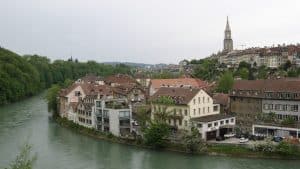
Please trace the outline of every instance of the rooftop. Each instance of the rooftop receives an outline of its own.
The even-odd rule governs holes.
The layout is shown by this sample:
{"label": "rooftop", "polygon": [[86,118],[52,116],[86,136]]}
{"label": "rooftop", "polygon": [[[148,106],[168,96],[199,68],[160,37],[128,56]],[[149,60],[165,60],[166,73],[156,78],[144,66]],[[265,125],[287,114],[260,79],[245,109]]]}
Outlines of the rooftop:
{"label": "rooftop", "polygon": [[176,104],[180,104],[184,105],[189,103],[193,98],[200,90],[201,89],[180,88],[162,87],[151,97],[152,102],[153,101],[160,98],[162,96],[167,96],[171,98]]}
{"label": "rooftop", "polygon": [[176,79],[152,79],[151,82],[151,86],[156,89],[160,88],[161,87],[185,87],[200,88],[204,88],[208,86],[208,83],[199,79],[195,78],[180,78]]}
{"label": "rooftop", "polygon": [[224,119],[228,118],[235,117],[234,115],[230,114],[217,114],[213,115],[210,115],[201,117],[191,118],[192,121],[203,122],[211,122]]}

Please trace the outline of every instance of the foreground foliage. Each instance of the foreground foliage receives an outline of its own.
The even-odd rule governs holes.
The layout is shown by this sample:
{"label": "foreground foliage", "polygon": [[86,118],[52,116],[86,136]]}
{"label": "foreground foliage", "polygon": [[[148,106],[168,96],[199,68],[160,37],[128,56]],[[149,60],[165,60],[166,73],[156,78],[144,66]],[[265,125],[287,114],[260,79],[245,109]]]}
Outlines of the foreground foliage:
{"label": "foreground foliage", "polygon": [[32,147],[30,145],[26,144],[22,147],[22,148],[19,154],[20,155],[17,155],[16,159],[11,163],[9,168],[5,168],[8,169],[32,169],[35,162],[37,158],[37,156],[31,154]]}

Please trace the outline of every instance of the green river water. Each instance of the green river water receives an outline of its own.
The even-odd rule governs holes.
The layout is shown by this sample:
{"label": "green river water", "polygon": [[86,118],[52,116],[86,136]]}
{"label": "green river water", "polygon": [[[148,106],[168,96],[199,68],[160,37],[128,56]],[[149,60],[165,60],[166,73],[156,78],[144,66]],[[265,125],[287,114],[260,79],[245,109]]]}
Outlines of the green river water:
{"label": "green river water", "polygon": [[34,168],[41,169],[300,169],[300,161],[294,160],[249,159],[245,158],[222,157],[210,156],[196,156],[170,152],[150,150],[98,140],[73,132],[56,124],[50,117],[45,100],[43,100],[43,95],[39,95],[23,101],[6,106],[0,107],[0,169],[7,167],[19,151],[20,147],[26,142],[30,143],[33,147],[33,152],[36,152],[38,158]]}

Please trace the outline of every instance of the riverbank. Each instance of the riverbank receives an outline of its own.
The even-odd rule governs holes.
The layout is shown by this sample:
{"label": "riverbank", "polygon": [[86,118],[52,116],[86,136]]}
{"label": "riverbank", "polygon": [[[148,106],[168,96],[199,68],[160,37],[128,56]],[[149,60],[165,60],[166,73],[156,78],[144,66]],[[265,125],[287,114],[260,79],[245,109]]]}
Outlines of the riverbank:
{"label": "riverbank", "polygon": [[[165,147],[160,150],[162,150],[175,152],[189,154],[201,155],[224,156],[235,157],[250,158],[273,159],[300,160],[300,150],[293,151],[293,153],[287,152],[283,153],[273,152],[254,151],[248,147],[241,145],[216,144],[208,144],[204,143],[198,151],[192,153],[187,150],[186,145],[180,144],[168,143]],[[148,149],[156,149],[152,147],[144,144],[144,142],[142,139],[126,138],[122,138],[114,136],[111,134],[97,131],[94,129],[87,128],[79,125],[67,120],[68,119],[63,119],[59,117],[53,119],[61,126],[69,129],[75,132],[94,138],[100,140],[104,140],[110,142],[122,144]]]}

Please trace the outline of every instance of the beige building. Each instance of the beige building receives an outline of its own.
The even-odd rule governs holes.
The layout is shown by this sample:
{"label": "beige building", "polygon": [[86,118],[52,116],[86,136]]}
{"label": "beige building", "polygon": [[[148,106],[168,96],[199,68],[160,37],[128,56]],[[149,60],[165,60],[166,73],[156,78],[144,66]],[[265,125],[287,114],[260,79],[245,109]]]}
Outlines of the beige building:
{"label": "beige building", "polygon": [[[216,138],[219,128],[213,128],[213,126],[209,127],[204,127],[216,121],[224,119],[224,117],[220,113],[220,108],[219,104],[214,104],[212,97],[205,92],[204,90],[200,89],[174,88],[160,88],[151,98],[151,119],[155,120],[156,119],[162,116],[162,114],[167,114],[166,122],[175,129],[181,130],[185,130],[190,131],[191,127],[193,126],[197,127],[204,140],[207,138],[207,135],[212,135],[208,132],[216,133],[214,135]],[[165,104],[165,98],[173,103],[170,104]],[[203,119],[210,119],[208,120],[203,121]],[[205,123],[201,125],[197,124],[203,123]],[[235,120],[232,122],[235,123]]]}

